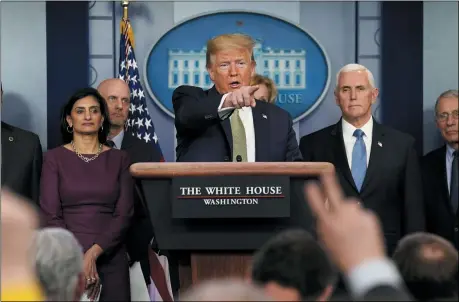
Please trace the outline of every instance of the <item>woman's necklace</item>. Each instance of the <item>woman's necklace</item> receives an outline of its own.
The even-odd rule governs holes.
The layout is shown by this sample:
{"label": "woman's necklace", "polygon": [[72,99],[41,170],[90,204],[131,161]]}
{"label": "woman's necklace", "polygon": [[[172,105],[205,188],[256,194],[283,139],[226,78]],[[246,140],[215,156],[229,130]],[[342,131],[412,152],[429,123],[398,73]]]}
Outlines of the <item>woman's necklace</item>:
{"label": "woman's necklace", "polygon": [[93,157],[89,158],[85,156],[84,156],[79,152],[78,151],[75,146],[73,139],[71,142],[71,145],[74,151],[80,159],[81,159],[87,163],[94,160],[95,159],[99,156],[102,150],[103,146],[103,145],[99,143],[99,147],[97,152]]}

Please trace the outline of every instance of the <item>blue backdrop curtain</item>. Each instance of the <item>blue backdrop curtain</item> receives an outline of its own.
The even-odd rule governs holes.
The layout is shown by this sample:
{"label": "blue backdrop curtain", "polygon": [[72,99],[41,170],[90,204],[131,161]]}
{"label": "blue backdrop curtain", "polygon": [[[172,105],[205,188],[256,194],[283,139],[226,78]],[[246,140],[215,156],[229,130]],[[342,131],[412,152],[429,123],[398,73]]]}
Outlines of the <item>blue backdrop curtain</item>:
{"label": "blue backdrop curtain", "polygon": [[60,127],[60,112],[62,107],[73,93],[80,88],[87,87],[89,82],[89,10],[87,1],[47,1],[46,6],[47,50],[47,125],[48,150],[61,144]]}
{"label": "blue backdrop curtain", "polygon": [[383,115],[384,124],[410,134],[416,139],[416,148],[420,156],[423,150],[423,2],[414,1],[394,2],[385,0],[382,4],[381,19],[381,72],[382,76],[381,89],[381,107]]}

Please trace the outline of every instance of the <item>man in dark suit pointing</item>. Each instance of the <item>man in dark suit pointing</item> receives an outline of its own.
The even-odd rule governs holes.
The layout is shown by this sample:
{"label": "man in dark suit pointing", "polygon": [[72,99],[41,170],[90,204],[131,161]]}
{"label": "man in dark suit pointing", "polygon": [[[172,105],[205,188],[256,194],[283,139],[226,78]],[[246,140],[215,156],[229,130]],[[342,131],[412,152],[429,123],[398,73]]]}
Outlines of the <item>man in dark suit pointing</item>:
{"label": "man in dark suit pointing", "polygon": [[409,233],[425,230],[425,221],[423,197],[421,188],[422,184],[418,159],[414,146],[414,140],[411,136],[377,123],[372,117],[371,108],[378,95],[378,90],[375,86],[373,77],[370,71],[362,65],[350,64],[343,67],[337,75],[337,85],[335,91],[335,99],[342,112],[342,117],[338,123],[301,138],[300,149],[305,161],[329,162],[334,164],[342,187],[347,197],[355,197],[362,200],[362,206],[370,209],[376,213],[381,221],[387,248],[389,255],[393,252],[399,239]]}
{"label": "man in dark suit pointing", "polygon": [[248,36],[240,34],[227,34],[218,36],[207,42],[206,66],[210,77],[215,85],[209,90],[188,86],[180,86],[173,93],[173,102],[175,117],[175,125],[177,132],[177,161],[184,162],[214,162],[225,161],[260,162],[289,161],[302,160],[292,125],[292,119],[286,111],[274,105],[263,102],[257,102],[253,96],[259,86],[250,86],[250,80],[255,71],[255,63],[253,55],[254,40]]}
{"label": "man in dark suit pointing", "polygon": [[[1,187],[5,186],[14,192],[28,199],[38,206],[39,203],[39,192],[42,162],[42,149],[40,140],[37,134],[10,125],[2,121],[1,126]],[[3,91],[1,87],[1,103],[3,103]]]}

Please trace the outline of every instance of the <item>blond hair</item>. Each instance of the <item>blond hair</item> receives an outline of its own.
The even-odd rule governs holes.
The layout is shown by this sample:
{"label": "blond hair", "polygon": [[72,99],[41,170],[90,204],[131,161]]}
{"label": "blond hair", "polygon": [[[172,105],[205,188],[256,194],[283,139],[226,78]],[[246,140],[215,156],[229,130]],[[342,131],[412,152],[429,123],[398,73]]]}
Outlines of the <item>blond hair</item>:
{"label": "blond hair", "polygon": [[250,36],[243,34],[237,33],[232,34],[225,34],[217,36],[211,39],[207,43],[206,62],[206,66],[208,69],[211,65],[217,52],[224,50],[233,49],[246,49],[250,52],[251,59],[254,63],[253,49],[255,42]]}
{"label": "blond hair", "polygon": [[270,103],[274,103],[278,93],[276,86],[273,80],[268,77],[257,74],[256,74],[252,77],[250,86],[251,85],[258,85],[262,84],[266,86],[269,94],[267,102]]}

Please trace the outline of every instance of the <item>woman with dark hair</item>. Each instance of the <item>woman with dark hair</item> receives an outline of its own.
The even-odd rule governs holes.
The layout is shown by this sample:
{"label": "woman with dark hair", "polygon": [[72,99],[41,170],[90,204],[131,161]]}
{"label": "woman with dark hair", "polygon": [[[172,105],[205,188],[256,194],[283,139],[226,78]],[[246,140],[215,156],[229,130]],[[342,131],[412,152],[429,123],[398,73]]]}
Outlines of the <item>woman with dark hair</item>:
{"label": "woman with dark hair", "polygon": [[133,213],[133,181],[129,172],[130,161],[126,152],[104,146],[109,130],[109,117],[104,98],[94,88],[86,88],[78,91],[71,97],[63,109],[61,119],[61,131],[64,145],[48,151],[45,155],[42,172],[40,205],[44,216],[45,226],[65,228],[73,233],[84,249],[84,275],[88,291],[94,298],[101,283],[100,301],[130,301],[129,267],[125,245],[125,235]]}

